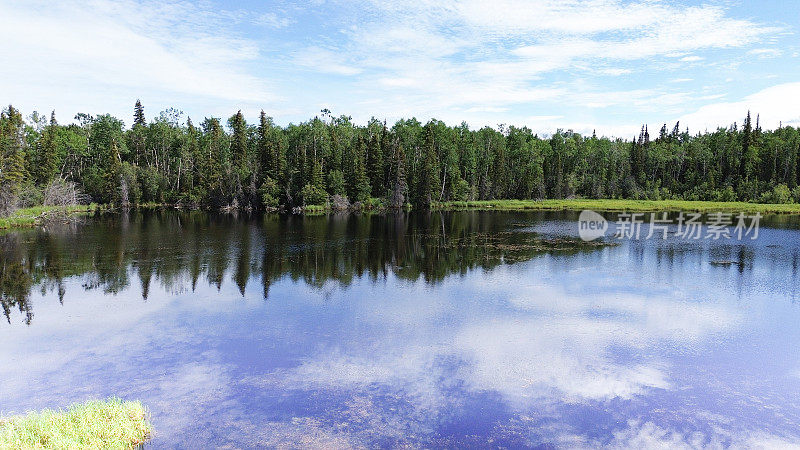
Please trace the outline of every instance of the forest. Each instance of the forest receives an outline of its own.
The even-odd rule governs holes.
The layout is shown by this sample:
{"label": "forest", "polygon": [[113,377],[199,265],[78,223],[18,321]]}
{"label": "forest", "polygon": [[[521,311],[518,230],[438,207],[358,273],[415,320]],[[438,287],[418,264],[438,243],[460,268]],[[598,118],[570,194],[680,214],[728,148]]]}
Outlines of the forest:
{"label": "forest", "polygon": [[11,105],[0,113],[0,216],[16,208],[49,203],[54,187],[69,185],[81,195],[71,197],[84,202],[130,206],[142,204],[169,204],[188,208],[264,210],[319,205],[338,207],[428,208],[443,202],[464,200],[574,198],[674,199],[782,203],[800,202],[800,129],[789,127],[763,131],[748,111],[742,123],[701,133],[666,124],[658,131],[634,130],[632,140],[582,135],[569,130],[557,130],[550,136],[539,136],[526,127],[500,125],[473,130],[465,123],[452,127],[439,120],[402,119],[391,125],[374,118],[364,125],[354,124],[350,116],[335,116],[327,109],[307,122],[280,127],[262,111],[258,123],[248,124],[240,110],[225,121],[211,116],[196,124],[177,109],[168,109],[149,121],[138,99],[133,109],[132,126],[111,115],[78,114],[67,124],[60,125],[54,112],[47,116],[34,112],[26,117]]}

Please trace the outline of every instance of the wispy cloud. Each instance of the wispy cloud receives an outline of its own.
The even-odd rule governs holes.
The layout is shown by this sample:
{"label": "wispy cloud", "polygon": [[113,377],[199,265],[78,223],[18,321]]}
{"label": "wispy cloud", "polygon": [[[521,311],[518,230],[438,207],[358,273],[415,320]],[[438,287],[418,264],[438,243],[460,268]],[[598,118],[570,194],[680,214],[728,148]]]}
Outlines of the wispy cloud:
{"label": "wispy cloud", "polygon": [[727,127],[736,122],[741,123],[747,111],[751,111],[755,114],[760,112],[760,119],[762,127],[769,128],[777,128],[781,123],[785,125],[800,126],[800,113],[795,102],[787,101],[787,99],[800,99],[800,82],[783,84],[771,87],[750,95],[739,101],[713,103],[703,106],[698,110],[681,118],[681,122],[698,127],[705,125],[712,130],[718,127]]}
{"label": "wispy cloud", "polygon": [[24,3],[0,2],[0,37],[8,46],[0,57],[0,63],[4,68],[0,75],[3,96],[26,106],[88,108],[93,112],[114,100],[124,98],[126,103],[139,96],[158,93],[176,99],[199,96],[211,102],[270,102],[276,98],[268,80],[248,72],[245,65],[259,57],[260,49],[254,41],[225,31],[232,17],[228,14],[182,2],[139,2],[98,0],[93,2]]}
{"label": "wispy cloud", "polygon": [[782,51],[778,49],[772,48],[759,48],[748,51],[748,54],[767,58],[780,56],[782,55]]}
{"label": "wispy cloud", "polygon": [[[364,121],[374,114],[391,120],[406,116],[435,117],[456,123],[466,119],[472,126],[518,123],[532,116],[562,116],[539,125],[608,130],[652,120],[668,121],[707,105],[705,86],[721,74],[727,79],[742,69],[742,57],[786,59],[776,39],[786,33],[768,21],[738,16],[721,4],[688,4],[657,0],[631,3],[622,0],[554,1],[501,0],[492,4],[476,0],[374,0],[314,2],[302,8],[279,2],[243,10],[210,1],[198,3],[182,0],[94,0],[88,3],[69,0],[62,2],[0,2],[0,37],[6,44],[0,58],[0,95],[26,109],[60,109],[71,115],[78,111],[129,114],[130,104],[138,96],[154,107],[178,106],[191,114],[223,115],[240,108],[253,114],[263,107],[281,123],[306,118],[323,106]],[[767,86],[727,85],[722,93],[736,99]],[[764,73],[752,79],[767,80]]]}

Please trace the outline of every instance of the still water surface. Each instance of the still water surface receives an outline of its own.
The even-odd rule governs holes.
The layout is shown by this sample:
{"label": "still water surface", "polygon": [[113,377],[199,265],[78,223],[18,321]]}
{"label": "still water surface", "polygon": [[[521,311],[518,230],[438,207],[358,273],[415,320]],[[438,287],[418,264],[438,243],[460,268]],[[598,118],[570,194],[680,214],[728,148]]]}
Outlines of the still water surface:
{"label": "still water surface", "polygon": [[800,279],[800,223],[793,217],[766,218],[756,241],[621,240],[616,246],[585,247],[562,239],[577,234],[577,213],[456,212],[427,214],[241,218],[163,211],[93,217],[80,224],[0,235],[0,293],[7,323],[0,323],[0,414],[11,414],[114,395],[142,401],[149,409],[156,432],[149,448],[257,447],[295,445],[303,447],[520,447],[781,446],[800,445]]}

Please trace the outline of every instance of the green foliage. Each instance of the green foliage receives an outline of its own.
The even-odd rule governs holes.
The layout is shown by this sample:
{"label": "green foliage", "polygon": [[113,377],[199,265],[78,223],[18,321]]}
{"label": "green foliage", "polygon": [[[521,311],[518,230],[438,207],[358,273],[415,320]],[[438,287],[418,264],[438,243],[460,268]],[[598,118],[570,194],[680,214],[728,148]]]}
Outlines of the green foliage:
{"label": "green foliage", "polygon": [[471,189],[467,181],[463,179],[458,179],[452,193],[451,198],[454,201],[465,201],[469,200]]}
{"label": "green foliage", "polygon": [[715,191],[713,197],[712,195],[712,200],[720,202],[734,202],[737,198],[736,194],[731,186],[728,186],[723,189]]}
{"label": "green foliage", "polygon": [[131,203],[137,204],[141,201],[146,203],[150,202],[155,203],[161,203],[163,200],[163,193],[166,182],[161,174],[152,167],[140,167],[135,172],[132,185],[136,187],[137,192],[132,194]]}
{"label": "green foliage", "polygon": [[19,191],[17,201],[17,207],[26,208],[44,204],[44,197],[43,188],[30,182],[28,182],[23,184]]}
{"label": "green foliage", "polygon": [[786,184],[778,184],[771,190],[762,194],[760,201],[761,203],[778,204],[783,204],[794,203],[793,194]]}
{"label": "green foliage", "polygon": [[328,191],[331,195],[335,195],[346,196],[345,184],[344,173],[340,170],[331,170],[328,175]]}
{"label": "green foliage", "polygon": [[47,185],[57,174],[61,163],[62,155],[59,149],[59,129],[54,110],[51,114],[50,122],[43,131],[36,147],[36,151],[30,171],[33,178],[38,185]]}
{"label": "green foliage", "polygon": [[439,194],[441,188],[441,184],[439,178],[439,159],[436,152],[436,144],[433,121],[426,125],[422,159],[416,179],[415,197],[413,199],[413,203],[424,207],[430,207],[434,201],[440,201]]}
{"label": "green foliage", "polygon": [[249,157],[248,133],[246,121],[244,119],[240,109],[236,114],[229,119],[229,125],[232,131],[230,143],[231,161],[233,172],[233,179],[231,183],[235,191],[233,194],[240,200],[240,204],[244,205],[247,201],[244,197],[244,187],[250,184],[252,172]]}
{"label": "green foliage", "polygon": [[304,205],[320,205],[326,203],[327,199],[327,194],[324,190],[317,186],[312,184],[306,184],[301,191],[301,195]]}
{"label": "green foliage", "polygon": [[[28,227],[33,226],[40,222],[42,218],[52,212],[80,213],[87,212],[97,209],[97,204],[91,204],[89,205],[75,205],[63,207],[61,206],[37,206],[17,209],[7,217],[0,218],[0,230],[11,228]],[[2,267],[0,267],[0,290],[1,292],[3,283],[9,281],[3,278]]]}
{"label": "green foliage", "polygon": [[153,431],[148,421],[146,411],[140,402],[125,402],[115,397],[105,401],[91,401],[70,406],[67,410],[54,411],[49,410],[0,421],[0,447],[5,448],[102,448],[125,449],[137,447],[145,442]]}
{"label": "green foliage", "polygon": [[259,193],[262,205],[267,208],[277,208],[279,205],[279,188],[276,182],[271,177],[266,177],[259,189]]}
{"label": "green foliage", "polygon": [[654,140],[644,126],[632,141],[581,135],[570,130],[559,130],[544,139],[525,127],[502,126],[471,131],[466,123],[453,127],[434,119],[423,125],[415,119],[400,120],[390,127],[373,118],[364,127],[353,124],[349,116],[334,117],[329,110],[306,122],[279,127],[262,111],[257,126],[249,126],[240,111],[229,118],[226,130],[218,118],[206,118],[198,128],[175,109],[168,109],[149,122],[145,120],[143,105],[136,101],[131,129],[110,115],[77,114],[76,124],[59,125],[52,113],[49,121],[35,112],[27,124],[12,106],[0,115],[0,213],[12,210],[26,185],[25,203],[36,199],[32,194],[56,177],[75,183],[93,202],[127,204],[177,202],[190,206],[259,208],[290,207],[326,202],[323,197],[337,195],[363,205],[371,198],[383,198],[385,206],[400,207],[408,203],[420,209],[440,202],[512,199],[623,198],[647,200],[682,199],[724,201],[800,201],[800,130],[788,126],[765,132],[747,116],[742,127],[734,126],[696,135],[664,124]]}
{"label": "green foliage", "polygon": [[366,145],[365,140],[362,136],[357,142],[353,149],[349,152],[346,166],[345,179],[348,197],[354,201],[361,202],[366,201],[370,196],[371,188],[369,179],[367,175],[365,159],[366,159]]}
{"label": "green foliage", "polygon": [[0,217],[8,215],[16,205],[17,195],[25,177],[24,126],[22,115],[10,104],[0,115]]}
{"label": "green foliage", "polygon": [[120,167],[120,171],[119,175],[120,179],[120,200],[122,204],[129,205],[136,205],[142,202],[142,190],[141,185],[143,184],[141,180],[141,175],[137,172],[136,167],[128,162],[123,162]]}

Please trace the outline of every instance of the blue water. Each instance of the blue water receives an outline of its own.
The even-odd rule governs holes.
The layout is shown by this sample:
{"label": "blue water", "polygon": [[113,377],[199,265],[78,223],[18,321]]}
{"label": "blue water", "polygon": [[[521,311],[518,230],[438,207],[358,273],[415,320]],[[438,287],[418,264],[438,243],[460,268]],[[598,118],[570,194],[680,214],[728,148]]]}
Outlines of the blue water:
{"label": "blue water", "polygon": [[800,261],[800,228],[795,218],[764,218],[758,240],[605,239],[618,245],[568,251],[524,247],[532,239],[577,236],[575,213],[449,213],[428,215],[235,218],[168,212],[91,218],[81,225],[0,235],[5,280],[0,283],[9,324],[0,323],[0,414],[12,414],[113,395],[144,402],[156,431],[147,448],[264,447],[625,447],[757,447],[800,446],[800,308],[797,292]]}

